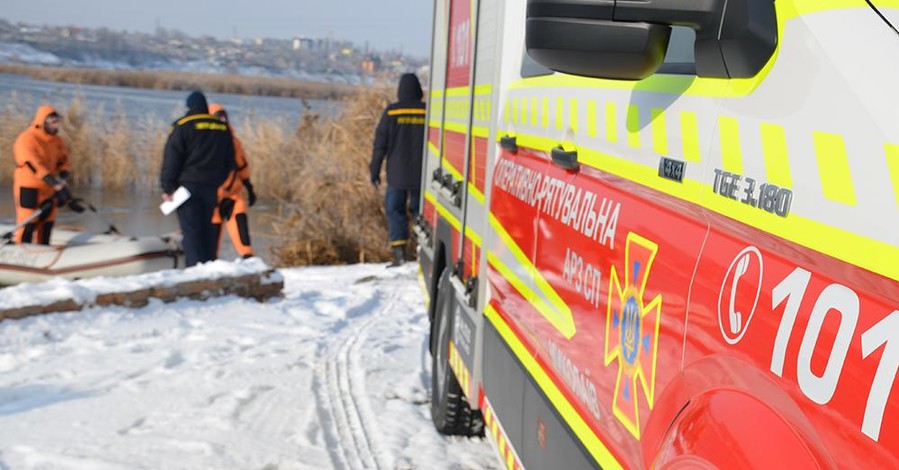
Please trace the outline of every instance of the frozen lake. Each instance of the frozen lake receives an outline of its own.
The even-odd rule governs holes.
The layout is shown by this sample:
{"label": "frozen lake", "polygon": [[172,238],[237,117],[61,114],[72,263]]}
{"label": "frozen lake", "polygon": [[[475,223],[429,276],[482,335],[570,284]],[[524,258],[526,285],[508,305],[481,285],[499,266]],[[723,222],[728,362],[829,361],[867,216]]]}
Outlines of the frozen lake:
{"label": "frozen lake", "polygon": [[[18,75],[0,74],[0,106],[13,105],[28,111],[26,121],[30,121],[37,106],[42,103],[47,103],[63,110],[77,97],[83,99],[90,109],[101,107],[108,113],[120,108],[129,118],[144,120],[147,114],[168,123],[183,115],[188,91],[174,91],[87,85],[76,85],[38,80]],[[284,119],[287,125],[292,127],[296,125],[304,109],[303,100],[294,98],[269,97],[213,93],[206,93],[208,101],[222,103],[232,117],[235,125],[239,130],[243,119],[252,116],[262,116]],[[335,105],[331,102],[321,100],[306,100],[312,110],[327,110]]]}

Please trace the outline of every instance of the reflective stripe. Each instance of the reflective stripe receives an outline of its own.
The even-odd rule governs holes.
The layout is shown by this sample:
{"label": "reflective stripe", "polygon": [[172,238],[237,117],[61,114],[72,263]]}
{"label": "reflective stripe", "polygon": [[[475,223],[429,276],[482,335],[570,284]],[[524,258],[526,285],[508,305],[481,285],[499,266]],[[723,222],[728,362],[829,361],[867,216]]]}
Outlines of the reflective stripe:
{"label": "reflective stripe", "polygon": [[[522,250],[492,213],[489,216],[489,221],[501,244],[514,257],[515,261],[529,278],[525,280],[520,277],[504,263],[492,250],[487,253],[488,263],[501,273],[529,303],[568,340],[577,332],[570,306],[564,301]],[[532,290],[526,281],[530,281],[538,291]]]}
{"label": "reflective stripe", "polygon": [[626,127],[628,138],[628,145],[634,148],[640,148],[641,146],[639,130],[640,132],[640,117],[638,105],[628,105],[627,108],[626,123]]}
{"label": "reflective stripe", "polygon": [[623,467],[596,434],[587,424],[568,399],[559,389],[557,385],[492,305],[488,304],[484,310],[485,316],[497,330],[506,343],[558,412],[597,463],[604,469],[619,469]]}
{"label": "reflective stripe", "polygon": [[211,115],[207,114],[197,114],[193,115],[187,116],[177,121],[177,125],[182,125],[188,122],[198,119],[213,119],[217,121],[219,119]]}
{"label": "reflective stripe", "polygon": [[660,155],[667,156],[669,153],[668,148],[667,131],[664,110],[660,108],[651,108],[651,126],[653,146],[653,150]]}
{"label": "reflective stripe", "polygon": [[399,108],[397,109],[389,110],[387,114],[391,116],[403,114],[423,115],[426,113],[426,109],[420,108],[422,109],[416,108]]}

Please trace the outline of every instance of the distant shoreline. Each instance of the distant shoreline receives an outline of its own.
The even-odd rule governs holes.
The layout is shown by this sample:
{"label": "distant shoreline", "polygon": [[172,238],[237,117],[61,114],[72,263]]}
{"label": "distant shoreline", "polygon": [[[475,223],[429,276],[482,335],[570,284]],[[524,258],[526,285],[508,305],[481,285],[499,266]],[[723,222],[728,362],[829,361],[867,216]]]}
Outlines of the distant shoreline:
{"label": "distant shoreline", "polygon": [[286,78],[153,70],[114,70],[5,64],[0,64],[0,73],[22,75],[41,80],[78,84],[109,86],[115,86],[177,91],[200,90],[207,92],[323,100],[342,99],[358,93],[364,87],[355,85],[309,81]]}

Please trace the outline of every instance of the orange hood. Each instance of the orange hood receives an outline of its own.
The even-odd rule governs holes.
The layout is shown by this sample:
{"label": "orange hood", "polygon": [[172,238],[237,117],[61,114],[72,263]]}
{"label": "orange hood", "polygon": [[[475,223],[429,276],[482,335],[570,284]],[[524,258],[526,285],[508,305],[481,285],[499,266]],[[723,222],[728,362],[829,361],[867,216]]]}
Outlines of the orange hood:
{"label": "orange hood", "polygon": [[55,109],[48,105],[41,105],[37,110],[34,119],[30,127],[39,129],[43,127],[45,121],[50,114],[57,113]]}
{"label": "orange hood", "polygon": [[213,115],[218,112],[223,111],[224,111],[224,108],[222,104],[218,103],[211,103],[208,108],[209,114]]}

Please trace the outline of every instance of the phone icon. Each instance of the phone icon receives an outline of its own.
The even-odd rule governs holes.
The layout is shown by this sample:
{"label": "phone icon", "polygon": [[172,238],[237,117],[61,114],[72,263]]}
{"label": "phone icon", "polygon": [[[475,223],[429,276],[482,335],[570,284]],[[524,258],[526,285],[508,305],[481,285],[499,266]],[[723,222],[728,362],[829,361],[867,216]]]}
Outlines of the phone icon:
{"label": "phone icon", "polygon": [[732,282],[731,287],[729,309],[730,329],[731,333],[735,335],[739,333],[742,329],[743,314],[735,309],[736,294],[739,281],[743,275],[747,272],[750,261],[750,253],[745,253],[739,260],[736,267],[735,275]]}
{"label": "phone icon", "polygon": [[747,332],[756,310],[761,292],[764,269],[764,262],[760,251],[755,246],[749,246],[742,250],[734,257],[721,282],[718,298],[717,315],[719,330],[724,340],[731,345],[738,344]]}

